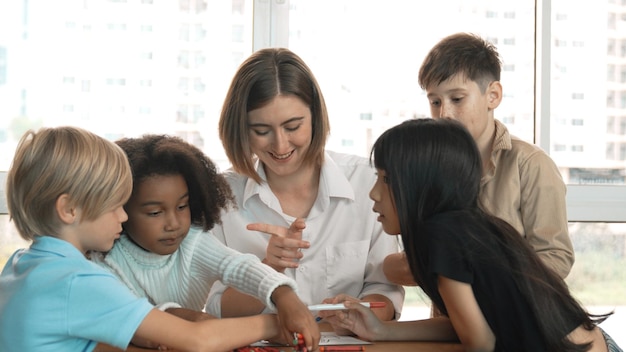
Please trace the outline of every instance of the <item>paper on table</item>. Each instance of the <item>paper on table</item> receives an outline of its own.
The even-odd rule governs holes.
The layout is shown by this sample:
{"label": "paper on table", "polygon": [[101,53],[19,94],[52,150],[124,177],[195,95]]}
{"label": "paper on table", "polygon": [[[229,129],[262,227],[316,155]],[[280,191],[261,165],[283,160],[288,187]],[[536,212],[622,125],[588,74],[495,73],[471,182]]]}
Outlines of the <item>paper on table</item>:
{"label": "paper on table", "polygon": [[319,346],[332,345],[364,345],[371,344],[371,342],[365,341],[352,336],[343,336],[337,335],[333,332],[321,332],[321,336]]}
{"label": "paper on table", "polygon": [[[320,346],[335,345],[367,345],[372,343],[352,336],[342,336],[338,335],[333,332],[321,332],[321,336],[319,344]],[[284,346],[284,345],[273,343],[263,340],[250,345],[255,347],[270,346]]]}

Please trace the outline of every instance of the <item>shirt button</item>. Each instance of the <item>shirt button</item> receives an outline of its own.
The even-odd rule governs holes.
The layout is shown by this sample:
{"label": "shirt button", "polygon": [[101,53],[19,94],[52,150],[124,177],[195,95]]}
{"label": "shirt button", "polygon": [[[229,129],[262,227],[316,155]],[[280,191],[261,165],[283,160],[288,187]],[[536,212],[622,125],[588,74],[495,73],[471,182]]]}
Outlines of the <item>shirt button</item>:
{"label": "shirt button", "polygon": [[299,268],[298,266],[298,271],[303,272],[307,271],[306,270],[304,266],[300,266]]}

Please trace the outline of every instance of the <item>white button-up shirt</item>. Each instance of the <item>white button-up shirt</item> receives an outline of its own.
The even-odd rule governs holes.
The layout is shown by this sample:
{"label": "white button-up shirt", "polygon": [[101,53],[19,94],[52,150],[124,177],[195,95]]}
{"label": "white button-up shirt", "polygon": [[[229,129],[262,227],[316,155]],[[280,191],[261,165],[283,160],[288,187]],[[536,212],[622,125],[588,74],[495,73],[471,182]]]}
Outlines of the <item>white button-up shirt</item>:
{"label": "white button-up shirt", "polygon": [[[383,294],[393,302],[397,318],[401,312],[404,296],[403,287],[389,283],[382,271],[382,262],[387,255],[398,251],[397,239],[384,233],[372,209],[373,203],[369,197],[369,192],[375,181],[375,172],[366,158],[327,151],[321,172],[318,196],[307,218],[302,239],[310,242],[310,248],[302,250],[303,256],[297,269],[286,269],[284,274],[296,281],[298,288],[298,295],[305,304],[315,304],[342,293],[359,298],[372,294]],[[216,225],[212,231],[226,246],[245,253],[253,253],[263,260],[269,240],[269,235],[245,229],[248,223],[260,222],[287,227],[296,219],[283,213],[279,201],[268,186],[262,165],[258,162],[257,171],[264,181],[259,185],[253,180],[229,170],[225,174],[236,198],[238,208],[222,215],[222,225]],[[217,316],[221,316],[221,297],[225,287],[218,281],[212,287],[206,307],[207,312]]]}

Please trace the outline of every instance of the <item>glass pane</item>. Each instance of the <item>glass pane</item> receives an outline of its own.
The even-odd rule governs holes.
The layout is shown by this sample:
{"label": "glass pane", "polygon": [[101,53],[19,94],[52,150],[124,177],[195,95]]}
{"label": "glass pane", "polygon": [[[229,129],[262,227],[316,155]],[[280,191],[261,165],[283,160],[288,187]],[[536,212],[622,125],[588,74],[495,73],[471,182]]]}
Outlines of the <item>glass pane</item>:
{"label": "glass pane", "polygon": [[496,111],[496,117],[506,124],[512,133],[528,141],[533,142],[534,114],[533,84],[534,70],[534,1],[483,1],[449,0],[426,2],[407,0],[374,1],[350,0],[316,1],[291,0],[289,18],[289,47],[307,62],[318,79],[328,104],[331,122],[331,136],[328,149],[366,156],[380,133],[389,127],[409,118],[430,116],[426,97],[417,82],[419,68],[428,50],[443,37],[459,31],[472,32],[485,37],[497,46],[503,61],[502,83],[504,88],[504,99]]}
{"label": "glass pane", "polygon": [[[600,325],[613,337],[620,346],[626,346],[626,336],[623,332],[626,325],[626,223],[570,223],[569,229],[576,255],[576,262],[566,281],[573,295],[592,313],[605,313],[611,311],[615,313]],[[400,320],[410,320],[427,318],[430,313],[430,303],[419,287],[406,287],[405,306]]]}
{"label": "glass pane", "polygon": [[614,184],[625,185],[626,179],[626,2],[611,0],[597,2],[552,0],[551,126],[551,155],[559,166],[566,182],[573,184]]}
{"label": "glass pane", "polygon": [[14,253],[17,249],[21,248],[25,248],[29,246],[30,242],[25,240],[20,237],[12,222],[9,221],[9,215],[0,213],[0,268],[4,268],[5,265],[10,255]]}
{"label": "glass pane", "polygon": [[107,0],[40,1],[0,1],[0,124],[0,170],[7,170],[17,140],[29,128],[67,124],[81,126],[113,140],[126,136],[135,136],[145,133],[165,133],[178,135],[200,147],[219,163],[226,161],[217,133],[217,121],[226,90],[237,67],[252,51],[252,0],[211,1],[207,0],[152,1],[146,0],[121,1]]}

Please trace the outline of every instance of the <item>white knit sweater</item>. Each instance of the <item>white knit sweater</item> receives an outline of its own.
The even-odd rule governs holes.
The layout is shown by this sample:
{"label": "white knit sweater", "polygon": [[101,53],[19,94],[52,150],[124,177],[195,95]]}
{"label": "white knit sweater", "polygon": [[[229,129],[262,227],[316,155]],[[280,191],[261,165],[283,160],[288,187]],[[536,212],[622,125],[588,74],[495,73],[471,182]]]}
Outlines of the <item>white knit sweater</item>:
{"label": "white knit sweater", "polygon": [[92,260],[116,274],[136,295],[148,298],[151,303],[158,305],[173,302],[185,308],[196,310],[203,310],[210,289],[214,281],[220,280],[225,284],[259,299],[274,311],[275,307],[270,298],[273,291],[278,286],[287,285],[296,290],[295,282],[264,264],[254,255],[240,253],[225,246],[209,232],[203,232],[200,228],[192,227],[178,250],[170,255],[161,255],[145,251],[132,242],[126,235],[122,235],[110,252],[105,255],[93,255]]}

